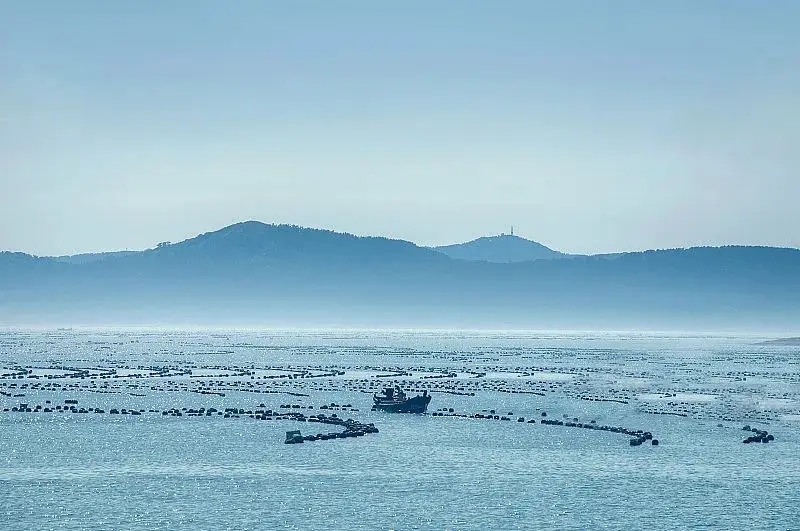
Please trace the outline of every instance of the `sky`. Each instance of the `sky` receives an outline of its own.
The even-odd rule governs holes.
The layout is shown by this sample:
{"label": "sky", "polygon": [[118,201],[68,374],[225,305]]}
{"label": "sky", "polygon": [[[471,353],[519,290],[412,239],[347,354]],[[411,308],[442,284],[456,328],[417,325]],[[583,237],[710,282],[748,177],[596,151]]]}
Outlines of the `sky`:
{"label": "sky", "polygon": [[454,243],[510,230],[565,252],[592,253],[723,244],[755,244],[800,247],[800,2],[788,0],[518,1],[259,1],[0,1],[0,248],[46,255],[150,247],[161,241],[177,241],[239,221],[253,219],[404,239],[427,245]]}

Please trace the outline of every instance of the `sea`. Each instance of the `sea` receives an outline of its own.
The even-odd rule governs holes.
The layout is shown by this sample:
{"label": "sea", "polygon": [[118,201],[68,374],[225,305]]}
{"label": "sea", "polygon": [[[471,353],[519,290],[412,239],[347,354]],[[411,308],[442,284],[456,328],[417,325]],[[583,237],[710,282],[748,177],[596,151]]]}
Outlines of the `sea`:
{"label": "sea", "polygon": [[[6,329],[0,331],[0,530],[148,530],[539,529],[800,529],[800,346],[768,344],[763,336],[626,332],[379,330],[192,330],[122,328]],[[425,415],[372,411],[373,394],[396,385],[412,396],[426,391],[433,397]],[[339,437],[349,425],[376,427],[378,432]],[[286,445],[286,432],[297,429],[308,441]]]}

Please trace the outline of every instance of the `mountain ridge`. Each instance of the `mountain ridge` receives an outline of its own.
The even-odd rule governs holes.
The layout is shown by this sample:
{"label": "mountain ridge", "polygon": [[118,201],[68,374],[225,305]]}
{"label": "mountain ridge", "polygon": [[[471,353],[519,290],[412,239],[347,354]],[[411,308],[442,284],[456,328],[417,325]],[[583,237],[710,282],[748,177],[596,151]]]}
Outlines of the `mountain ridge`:
{"label": "mountain ridge", "polygon": [[461,260],[408,241],[253,222],[234,225],[136,253],[112,255],[101,260],[73,263],[21,253],[0,252],[0,323],[55,322],[62,324],[204,323],[208,324],[479,327],[647,329],[714,327],[786,330],[800,321],[800,249],[759,246],[700,247],[503,263]]}
{"label": "mountain ridge", "polygon": [[[281,230],[289,229],[294,231],[339,236],[355,240],[359,239],[380,241],[401,242],[422,249],[430,249],[454,258],[447,250],[451,248],[458,248],[478,242],[493,241],[520,241],[526,244],[534,244],[535,247],[544,249],[546,253],[553,253],[554,257],[614,257],[624,255],[657,251],[668,251],[707,248],[725,248],[730,247],[776,249],[800,249],[796,247],[742,244],[704,245],[695,245],[683,247],[670,247],[585,254],[574,254],[561,252],[548,247],[534,240],[527,239],[518,235],[504,234],[489,236],[482,236],[466,242],[431,246],[421,245],[408,240],[373,235],[359,236],[351,233],[284,223],[267,223],[255,220],[247,220],[204,232],[177,242],[163,242],[150,248],[138,250],[124,250],[89,252],[83,252],[70,255],[52,255],[29,253],[22,251],[0,250],[0,253],[10,253],[42,258],[47,258],[67,263],[85,263],[102,259],[133,255],[155,250],[159,248],[173,246],[217,235],[221,235],[242,228],[253,228],[267,231],[272,229]],[[500,263],[507,263],[526,260],[485,260],[477,258],[473,260]]]}
{"label": "mountain ridge", "polygon": [[538,242],[520,237],[512,234],[500,234],[502,235],[480,237],[467,242],[433,247],[434,249],[455,259],[501,263],[506,263],[545,259],[555,259],[568,257],[569,255],[552,249]]}

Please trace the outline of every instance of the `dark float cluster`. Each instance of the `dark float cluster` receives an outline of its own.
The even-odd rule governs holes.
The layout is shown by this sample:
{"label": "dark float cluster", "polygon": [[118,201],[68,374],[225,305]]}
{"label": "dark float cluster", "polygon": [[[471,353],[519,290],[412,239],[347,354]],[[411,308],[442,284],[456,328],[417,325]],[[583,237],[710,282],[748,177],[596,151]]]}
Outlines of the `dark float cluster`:
{"label": "dark float cluster", "polygon": [[746,437],[742,442],[746,444],[753,443],[768,443],[774,440],[774,436],[770,434],[765,430],[760,430],[755,428],[751,428],[748,424],[742,428],[745,431],[751,431],[754,435]]}
{"label": "dark float cluster", "polygon": [[[630,446],[638,446],[648,440],[655,446],[659,445],[658,439],[654,439],[651,433],[646,431],[630,429],[622,427],[599,425],[593,420],[587,423],[579,422],[579,418],[573,418],[570,420],[552,420],[547,418],[547,413],[543,411],[541,414],[542,418],[539,424],[550,426],[562,426],[572,428],[578,428],[624,434],[633,437],[630,441]],[[472,414],[465,414],[455,413],[453,408],[442,408],[438,411],[431,414],[434,416],[443,416],[504,421],[511,421],[513,416],[513,412],[509,412],[505,415],[497,414],[496,410],[490,410]],[[517,417],[517,423],[526,423],[525,417]],[[536,423],[535,419],[530,419],[526,422],[531,425]],[[563,417],[568,418],[567,414]]]}

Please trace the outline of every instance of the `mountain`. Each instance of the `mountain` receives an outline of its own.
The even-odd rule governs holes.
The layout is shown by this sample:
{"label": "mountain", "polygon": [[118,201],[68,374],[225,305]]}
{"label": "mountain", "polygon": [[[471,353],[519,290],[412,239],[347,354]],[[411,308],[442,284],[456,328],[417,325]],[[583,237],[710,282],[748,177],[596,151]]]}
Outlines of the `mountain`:
{"label": "mountain", "polygon": [[503,235],[483,237],[464,243],[434,247],[434,249],[454,259],[474,261],[483,261],[497,263],[508,263],[534,260],[563,258],[569,255],[551,249],[537,242],[513,235],[501,234]]}
{"label": "mountain", "polygon": [[788,346],[800,346],[800,337],[791,337],[789,338],[783,338],[761,342],[760,345]]}
{"label": "mountain", "polygon": [[85,253],[73,255],[67,255],[52,257],[56,261],[67,263],[81,264],[104,260],[109,258],[135,254],[141,251],[111,251],[113,252],[89,253]]}
{"label": "mountain", "polygon": [[784,332],[800,329],[800,250],[763,247],[693,248],[505,263],[453,259],[437,251],[405,241],[352,235],[293,226],[245,222],[180,242],[134,253],[111,253],[102,259],[76,263],[18,253],[0,253],[0,324],[163,324],[281,326],[369,326],[505,328],[770,330]]}

